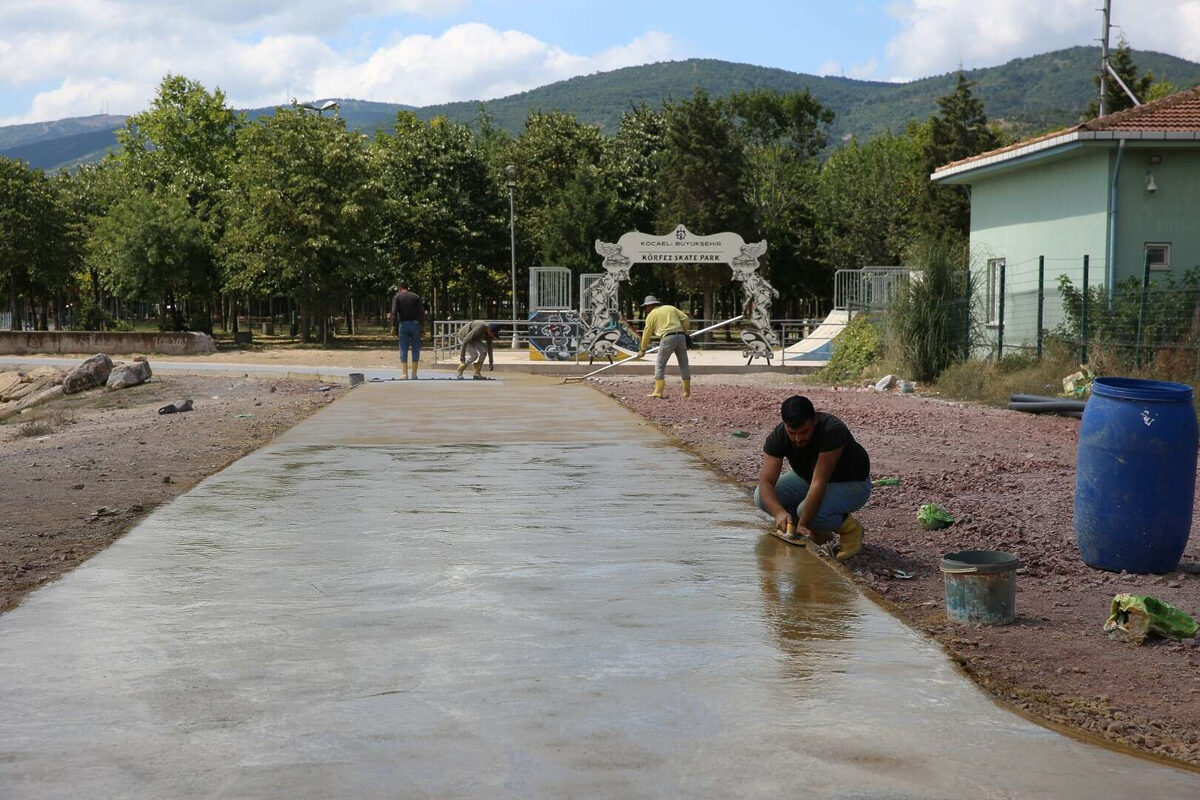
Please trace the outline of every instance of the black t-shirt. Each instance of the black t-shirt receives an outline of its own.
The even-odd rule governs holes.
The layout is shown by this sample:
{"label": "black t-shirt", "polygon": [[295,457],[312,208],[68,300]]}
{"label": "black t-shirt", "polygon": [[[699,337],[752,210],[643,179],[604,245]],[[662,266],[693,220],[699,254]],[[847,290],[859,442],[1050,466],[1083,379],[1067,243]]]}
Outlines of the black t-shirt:
{"label": "black t-shirt", "polygon": [[787,459],[793,470],[805,480],[811,482],[819,453],[843,448],[830,480],[834,482],[848,482],[865,480],[869,477],[870,467],[869,457],[865,450],[853,437],[847,426],[834,415],[817,411],[814,433],[807,445],[802,448],[797,448],[789,438],[782,422],[767,437],[763,450],[766,455]]}
{"label": "black t-shirt", "polygon": [[395,295],[392,302],[391,313],[394,320],[401,322],[410,321],[423,322],[423,311],[421,298],[416,294],[410,291],[402,290]]}

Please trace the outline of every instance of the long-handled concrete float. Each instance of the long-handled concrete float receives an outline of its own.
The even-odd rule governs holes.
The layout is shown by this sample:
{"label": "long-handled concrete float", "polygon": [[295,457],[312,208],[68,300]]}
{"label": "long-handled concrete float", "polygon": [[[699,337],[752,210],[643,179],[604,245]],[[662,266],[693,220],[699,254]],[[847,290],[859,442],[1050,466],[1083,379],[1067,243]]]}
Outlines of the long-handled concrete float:
{"label": "long-handled concrete float", "polygon": [[[570,376],[563,380],[563,384],[580,383],[594,376],[609,369],[616,367],[636,359],[637,355],[634,355],[605,366],[581,376]],[[734,323],[743,319],[745,315],[739,315],[735,317],[687,334],[691,336],[698,336]],[[646,356],[659,350],[659,345],[646,351]]]}

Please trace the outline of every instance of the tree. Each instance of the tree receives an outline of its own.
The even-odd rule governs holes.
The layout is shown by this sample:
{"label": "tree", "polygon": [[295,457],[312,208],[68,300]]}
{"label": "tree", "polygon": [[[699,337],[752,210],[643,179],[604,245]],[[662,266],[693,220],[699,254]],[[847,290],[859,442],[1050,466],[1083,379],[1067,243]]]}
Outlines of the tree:
{"label": "tree", "polygon": [[[1152,87],[1155,85],[1155,79],[1150,71],[1141,76],[1127,41],[1123,36],[1119,40],[1116,49],[1110,52],[1109,63],[1125,84],[1142,103],[1149,102]],[[1105,90],[1106,115],[1134,107],[1134,103],[1111,75],[1106,75]],[[1099,115],[1099,99],[1092,99],[1085,112],[1085,118],[1090,119]],[[1092,80],[1099,91],[1100,75],[1095,75]]]}
{"label": "tree", "polygon": [[229,219],[221,245],[226,258],[227,284],[233,290],[251,292],[287,292],[299,304],[301,341],[308,343],[312,318],[319,318],[323,343],[329,343],[328,314],[351,279],[369,266],[375,252],[375,228],[382,192],[370,169],[366,137],[347,130],[342,119],[318,117],[294,106],[278,108],[274,114],[242,129],[239,138],[240,158],[231,174],[231,188],[228,201]]}
{"label": "tree", "polygon": [[[238,130],[244,125],[244,117],[227,106],[224,93],[219,89],[209,92],[201,83],[185,77],[168,73],[162,80],[149,109],[130,117],[117,137],[122,149],[116,155],[129,193],[148,193],[152,196],[183,197],[190,213],[201,225],[207,245],[198,257],[186,259],[187,268],[197,270],[198,274],[184,281],[187,286],[208,286],[212,274],[217,272],[218,247],[225,222],[221,202],[228,187],[230,171],[236,158]],[[202,328],[210,332],[212,311],[209,307],[213,294],[189,298],[201,311],[196,317]],[[172,215],[171,219],[186,226],[181,235],[190,235],[195,229],[181,218]]]}
{"label": "tree", "polygon": [[39,327],[46,328],[46,293],[58,290],[64,281],[59,250],[66,233],[66,218],[54,186],[41,170],[32,169],[24,162],[0,157],[0,287],[7,292],[13,330],[20,330],[23,326],[25,299],[42,298],[42,312]]}
{"label": "tree", "polygon": [[[959,71],[953,92],[937,100],[939,111],[929,119],[929,136],[924,148],[924,167],[927,175],[950,163],[1000,147],[1001,137],[988,123],[983,104],[971,91],[975,84]],[[936,237],[967,237],[970,229],[970,205],[968,197],[961,187],[940,185],[927,181],[919,222],[925,232]]]}
{"label": "tree", "polygon": [[898,265],[913,241],[914,220],[928,177],[924,170],[919,132],[912,130],[906,135],[880,134],[861,144],[853,139],[833,151],[821,169],[818,185],[820,229],[824,260],[834,269],[856,269],[864,266]]}
{"label": "tree", "polygon": [[[516,202],[519,264],[555,264],[561,258],[570,259],[581,236],[568,230],[586,224],[590,220],[570,219],[565,211],[568,195],[576,209],[581,204],[595,208],[596,171],[606,144],[597,127],[581,124],[574,115],[558,111],[532,113],[527,117],[525,130],[513,141],[509,151],[509,161],[519,169]],[[601,233],[602,220],[592,220],[593,239]],[[592,252],[591,239],[587,239],[587,252]]]}
{"label": "tree", "polygon": [[181,191],[165,188],[153,192],[138,192],[122,198],[97,222],[90,244],[94,260],[103,265],[102,279],[108,288],[124,298],[159,302],[160,328],[164,330],[184,330],[182,302],[190,298],[207,299],[216,291],[219,277],[211,259],[211,239],[202,221],[198,219]]}
{"label": "tree", "polygon": [[604,190],[612,202],[610,236],[619,235],[632,230],[651,231],[655,226],[658,215],[659,195],[658,186],[662,171],[663,153],[666,143],[666,121],[664,113],[652,109],[643,104],[623,114],[614,136],[607,141],[601,159],[601,178]]}
{"label": "tree", "polygon": [[[741,232],[748,240],[755,235],[752,210],[745,191],[747,164],[746,153],[734,124],[732,109],[728,103],[711,99],[705,91],[698,88],[690,99],[666,105],[666,143],[660,180],[661,202],[658,219],[660,228],[667,229],[683,223],[694,233],[705,235],[726,231]],[[728,280],[728,266],[694,265],[683,270],[684,280],[703,291],[703,316],[711,319],[713,312],[713,294],[717,284]]]}
{"label": "tree", "polygon": [[776,285],[788,286],[808,294],[827,294],[832,283],[832,274],[820,264],[815,202],[817,177],[817,157],[826,144],[827,130],[834,118],[833,112],[820,104],[808,91],[784,93],[772,91],[757,90],[729,95],[734,119],[746,151],[745,191],[758,235],[767,238],[770,244],[763,268]]}
{"label": "tree", "polygon": [[498,268],[506,263],[505,210],[501,183],[493,178],[480,139],[467,127],[440,117],[423,124],[412,112],[398,112],[395,135],[380,132],[371,148],[372,171],[379,177],[384,196],[380,220],[380,246],[392,280],[403,275],[432,291],[440,306],[445,304],[451,292],[464,298],[473,317],[484,299],[498,295],[509,271]]}

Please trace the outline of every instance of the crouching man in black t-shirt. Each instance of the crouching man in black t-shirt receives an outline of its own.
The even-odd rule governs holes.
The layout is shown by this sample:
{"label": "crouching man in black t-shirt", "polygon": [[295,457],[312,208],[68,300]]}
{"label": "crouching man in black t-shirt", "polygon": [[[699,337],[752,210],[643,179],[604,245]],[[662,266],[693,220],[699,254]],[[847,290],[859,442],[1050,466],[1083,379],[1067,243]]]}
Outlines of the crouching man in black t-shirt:
{"label": "crouching man in black t-shirt", "polygon": [[[863,527],[850,514],[866,505],[871,490],[869,457],[861,445],[856,442],[846,425],[834,415],[816,411],[808,398],[795,394],[783,402],[781,408],[782,421],[766,439],[762,466],[754,499],[758,507],[774,517],[779,530],[788,531],[795,515],[795,537],[806,536],[819,544],[829,542],[835,532],[840,536],[838,560],[845,561],[862,550]],[[780,476],[785,457],[793,470]]]}

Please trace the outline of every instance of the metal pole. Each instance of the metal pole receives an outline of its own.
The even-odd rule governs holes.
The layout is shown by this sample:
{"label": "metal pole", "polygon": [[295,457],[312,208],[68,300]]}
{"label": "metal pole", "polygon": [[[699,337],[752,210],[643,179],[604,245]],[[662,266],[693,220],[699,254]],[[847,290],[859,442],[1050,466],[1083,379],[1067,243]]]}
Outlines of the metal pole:
{"label": "metal pole", "polygon": [[1137,329],[1135,362],[1137,367],[1140,368],[1142,364],[1142,350],[1144,327],[1144,317],[1146,309],[1148,287],[1150,274],[1150,267],[1149,248],[1146,248],[1146,252],[1144,256],[1144,266],[1142,291],[1140,301]]}
{"label": "metal pole", "polygon": [[1044,266],[1045,256],[1039,256],[1037,306],[1037,357],[1040,361],[1043,355],[1043,326],[1044,322],[1043,318],[1044,292]]}
{"label": "metal pole", "polygon": [[1100,80],[1099,85],[1099,116],[1105,116],[1107,112],[1106,103],[1106,96],[1108,65],[1108,54],[1110,27],[1111,0],[1105,0],[1102,11],[1103,17],[1103,23],[1101,41]]}
{"label": "metal pole", "polygon": [[1000,270],[999,279],[998,315],[997,346],[997,361],[1001,360],[1003,356],[1003,344],[1005,320],[1005,277],[1006,261],[1002,260],[999,265]]}
{"label": "metal pole", "polygon": [[1089,255],[1085,254],[1083,258],[1083,272],[1082,279],[1083,289],[1082,293],[1080,359],[1081,365],[1087,365],[1088,318],[1089,294],[1089,281],[1088,277],[1089,269]]}
{"label": "metal pole", "polygon": [[515,258],[515,206],[514,202],[515,182],[510,180],[508,185],[510,197],[510,244],[512,292],[511,300],[512,304],[512,319],[513,333],[511,347],[515,350],[518,346],[517,315],[516,275]]}

